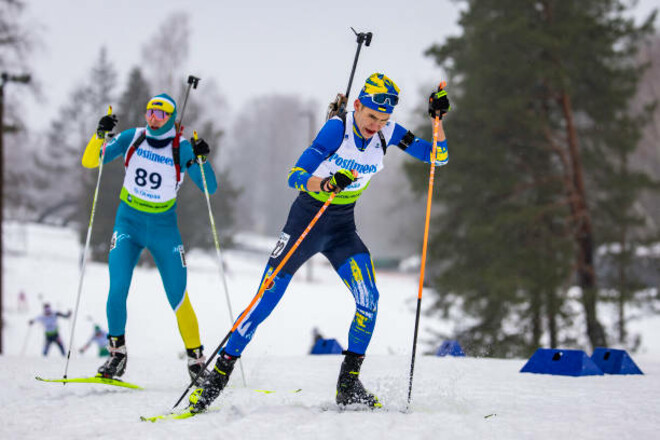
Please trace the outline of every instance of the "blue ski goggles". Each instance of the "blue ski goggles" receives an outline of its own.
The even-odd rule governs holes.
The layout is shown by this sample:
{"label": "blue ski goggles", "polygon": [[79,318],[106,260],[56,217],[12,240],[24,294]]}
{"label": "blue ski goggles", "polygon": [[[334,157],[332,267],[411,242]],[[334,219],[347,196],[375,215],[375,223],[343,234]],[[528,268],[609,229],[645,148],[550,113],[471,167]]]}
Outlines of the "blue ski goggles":
{"label": "blue ski goggles", "polygon": [[397,95],[385,93],[380,93],[376,94],[364,94],[359,98],[362,99],[366,97],[369,97],[373,103],[380,105],[388,104],[392,106],[396,106],[399,102],[399,98]]}

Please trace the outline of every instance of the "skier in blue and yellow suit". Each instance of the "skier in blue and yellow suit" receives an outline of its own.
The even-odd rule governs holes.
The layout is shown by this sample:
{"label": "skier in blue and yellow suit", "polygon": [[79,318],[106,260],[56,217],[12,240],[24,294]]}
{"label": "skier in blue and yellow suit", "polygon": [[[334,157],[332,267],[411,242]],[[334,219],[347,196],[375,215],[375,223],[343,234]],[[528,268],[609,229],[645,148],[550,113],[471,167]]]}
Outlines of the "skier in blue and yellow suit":
{"label": "skier in blue and yellow suit", "polygon": [[[355,111],[327,121],[311,145],[303,153],[289,175],[288,181],[290,186],[300,191],[290,210],[288,218],[261,280],[275,269],[333,191],[337,193],[330,206],[274,279],[274,283],[257,302],[231,336],[202,387],[195,390],[190,398],[192,412],[203,412],[219,394],[226,384],[235,362],[253,336],[257,327],[272,311],[283,295],[293,275],[304,262],[318,252],[326,256],[354,297],[357,308],[348,335],[348,346],[338,379],[336,400],[339,405],[356,404],[379,408],[378,399],[365,389],[357,377],[375,325],[379,295],[376,285],[374,270],[369,251],[357,234],[354,216],[355,203],[369,184],[371,178],[382,169],[387,145],[394,145],[421,161],[430,162],[432,144],[416,137],[401,125],[389,121],[392,111],[398,102],[399,88],[387,76],[377,73],[369,77],[354,103]],[[437,109],[439,117],[450,109],[445,90],[439,90],[429,99],[429,113],[434,115]],[[448,162],[447,142],[440,124],[436,162],[439,166]]]}
{"label": "skier in blue and yellow suit", "polygon": [[[121,132],[106,144],[104,164],[123,155],[126,171],[109,252],[110,287],[107,304],[109,358],[99,369],[99,375],[106,377],[118,377],[124,373],[126,366],[125,328],[127,319],[126,303],[133,271],[144,247],[150,251],[159,270],[170,306],[175,312],[179,328],[188,356],[188,369],[191,377],[195,377],[205,364],[197,319],[186,290],[187,271],[183,245],[177,223],[176,198],[186,170],[197,187],[203,190],[202,174],[197,158],[203,163],[209,193],[214,193],[217,187],[214,171],[206,159],[209,149],[207,143],[201,139],[191,143],[184,139],[180,141],[177,167],[175,142],[177,109],[175,101],[166,94],[159,94],[148,102],[145,116],[147,127],[130,129]],[[83,166],[93,168],[99,165],[101,143],[96,136],[88,145],[82,159]],[[111,132],[118,121],[115,115],[107,115],[100,119],[97,132]]]}

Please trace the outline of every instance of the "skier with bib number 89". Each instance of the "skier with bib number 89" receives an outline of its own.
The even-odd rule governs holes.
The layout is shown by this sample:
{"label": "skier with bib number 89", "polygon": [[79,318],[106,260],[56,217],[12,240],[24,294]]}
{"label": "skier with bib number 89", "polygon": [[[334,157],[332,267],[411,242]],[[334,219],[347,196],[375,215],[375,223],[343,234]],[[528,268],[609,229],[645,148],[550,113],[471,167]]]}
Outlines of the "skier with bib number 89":
{"label": "skier with bib number 89", "polygon": [[[184,139],[177,139],[177,103],[167,94],[160,94],[150,99],[146,107],[146,127],[128,129],[115,136],[105,147],[104,164],[120,156],[124,157],[126,171],[110,247],[109,258],[110,286],[106,310],[108,322],[108,349],[111,357],[98,369],[98,377],[119,377],[125,372],[127,357],[125,330],[127,315],[126,303],[133,271],[144,247],[150,251],[161,275],[168,301],[175,313],[179,330],[188,355],[188,372],[193,379],[202,369],[206,361],[200,339],[197,319],[187,292],[187,269],[182,241],[177,222],[176,203],[177,193],[187,171],[194,183],[204,192],[200,161],[204,169],[209,193],[215,193],[217,184],[212,167],[206,160],[209,150],[208,144],[202,139],[190,142]],[[90,141],[83,155],[82,163],[87,169],[99,166],[101,143]],[[110,133],[117,123],[116,115],[106,115],[99,120],[97,132]]]}
{"label": "skier with bib number 89", "polygon": [[[310,147],[305,150],[289,174],[288,182],[291,187],[300,191],[290,210],[289,216],[264,272],[261,283],[279,264],[333,192],[335,196],[325,213],[314,226],[264,292],[231,335],[220,353],[215,366],[202,385],[191,393],[189,411],[195,413],[203,412],[225,387],[236,361],[252,338],[259,324],[267,318],[282,297],[293,275],[304,262],[319,252],[326,256],[354,297],[357,307],[348,333],[348,348],[341,366],[337,386],[336,401],[339,406],[354,405],[373,408],[382,406],[376,396],[365,389],[359,379],[359,372],[374,329],[379,295],[376,287],[374,270],[369,251],[357,234],[354,216],[355,203],[369,184],[371,178],[383,168],[383,160],[388,146],[395,145],[413,157],[427,163],[431,161],[433,144],[419,138],[400,125],[390,121],[391,114],[399,99],[399,89],[393,81],[383,74],[375,73],[368,78],[354,103],[355,111],[327,120]],[[429,113],[432,117],[441,116],[451,108],[445,91],[440,89],[429,98]],[[436,153],[436,165],[445,165],[448,161],[447,144],[444,132],[440,123]]]}

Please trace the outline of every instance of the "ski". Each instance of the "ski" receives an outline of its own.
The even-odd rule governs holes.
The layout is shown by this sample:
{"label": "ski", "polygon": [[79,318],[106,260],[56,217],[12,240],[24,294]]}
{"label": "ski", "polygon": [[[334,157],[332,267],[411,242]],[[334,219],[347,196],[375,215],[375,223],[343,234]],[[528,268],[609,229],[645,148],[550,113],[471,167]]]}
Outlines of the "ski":
{"label": "ski", "polygon": [[273,390],[257,389],[253,389],[254,392],[258,392],[264,394],[283,393],[287,393],[292,394],[299,393],[302,391],[302,387],[297,389],[283,390]]}
{"label": "ski", "polygon": [[39,381],[45,382],[60,383],[91,383],[115,386],[133,389],[139,389],[142,391],[143,387],[127,382],[117,379],[98,376],[75,378],[48,379],[37,376],[34,378]]}
{"label": "ski", "polygon": [[183,410],[178,412],[174,412],[147,417],[148,416],[140,416],[140,421],[150,422],[154,423],[158,421],[169,420],[177,420],[189,418],[195,416],[199,414],[203,414],[216,411],[220,411],[221,407],[217,406],[215,407],[211,407],[200,413],[195,413],[191,412],[189,408]]}
{"label": "ski", "polygon": [[[214,407],[211,407],[200,413],[193,413],[187,408],[178,412],[172,412],[165,414],[161,414],[149,417],[145,416],[140,416],[140,420],[154,423],[163,420],[177,420],[189,418],[201,414],[218,411],[222,409],[219,405]],[[283,390],[252,389],[252,391],[264,394],[287,393],[295,394],[301,392],[303,388],[297,388],[299,389]]]}

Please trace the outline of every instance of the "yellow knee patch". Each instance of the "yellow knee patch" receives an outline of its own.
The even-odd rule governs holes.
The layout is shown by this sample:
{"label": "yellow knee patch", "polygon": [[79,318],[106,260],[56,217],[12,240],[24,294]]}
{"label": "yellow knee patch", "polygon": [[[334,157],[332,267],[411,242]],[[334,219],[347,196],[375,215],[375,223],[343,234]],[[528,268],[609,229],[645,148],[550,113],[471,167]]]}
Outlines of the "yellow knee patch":
{"label": "yellow knee patch", "polygon": [[183,300],[175,312],[180,333],[184,342],[185,348],[198,348],[201,344],[197,319],[186,290]]}

